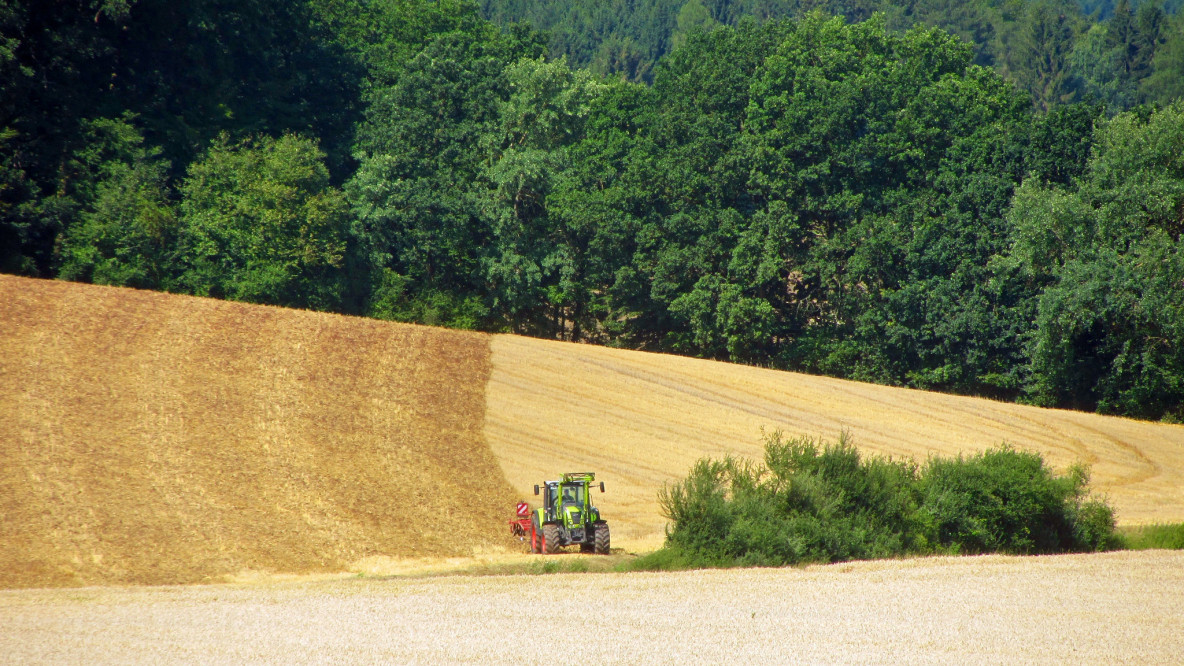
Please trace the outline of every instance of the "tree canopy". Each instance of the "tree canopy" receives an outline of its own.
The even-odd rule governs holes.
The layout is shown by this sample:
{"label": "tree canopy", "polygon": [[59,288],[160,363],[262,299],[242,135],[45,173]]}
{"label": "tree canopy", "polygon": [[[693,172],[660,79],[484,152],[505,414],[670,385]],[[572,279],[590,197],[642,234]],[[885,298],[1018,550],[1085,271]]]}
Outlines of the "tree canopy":
{"label": "tree canopy", "polygon": [[[1051,0],[1022,3],[824,3],[823,11],[777,2],[538,3],[401,0],[39,2],[0,0],[0,271],[693,355],[862,380],[1153,418],[1184,419],[1184,269],[1179,246],[1184,223],[1184,149],[1180,19],[1169,5],[1121,2],[1092,8]],[[528,18],[551,35],[510,20]]]}

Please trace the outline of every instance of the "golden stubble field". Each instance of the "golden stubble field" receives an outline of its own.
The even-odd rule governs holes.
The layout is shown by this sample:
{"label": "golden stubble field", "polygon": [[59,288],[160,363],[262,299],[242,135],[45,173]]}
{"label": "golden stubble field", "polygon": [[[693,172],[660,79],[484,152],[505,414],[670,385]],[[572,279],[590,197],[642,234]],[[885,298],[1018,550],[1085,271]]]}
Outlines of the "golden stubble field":
{"label": "golden stubble field", "polygon": [[138,291],[0,276],[0,578],[0,587],[215,581],[294,573],[422,574],[529,558],[504,528],[515,499],[534,500],[531,486],[565,471],[595,471],[609,491],[596,497],[612,527],[614,546],[636,553],[660,546],[666,525],[656,498],[662,484],[679,479],[699,457],[730,454],[760,458],[762,428],[833,439],[845,428],[866,453],[916,458],[978,451],[1001,442],[1039,451],[1058,469],[1080,460],[1093,466],[1094,487],[1110,497],[1123,524],[1184,520],[1184,427],[870,385],[708,361],[500,335],[484,335]]}
{"label": "golden stubble field", "polygon": [[874,386],[690,359],[503,336],[490,336],[135,291],[0,276],[0,589],[0,597],[0,653],[6,663],[550,663],[567,656],[608,663],[734,662],[831,663],[1177,663],[1184,648],[1184,553],[1160,551],[1043,557],[932,558],[805,567],[659,574],[441,575],[466,570],[523,571],[544,561],[507,536],[505,521],[534,484],[564,471],[596,471],[609,488],[598,500],[613,528],[614,546],[634,553],[659,546],[665,526],[655,494],[703,456],[761,456],[760,428],[833,439],[844,428],[867,453],[919,458],[977,451],[1003,441],[1042,452],[1058,468],[1082,459],[1093,466],[1095,487],[1108,494],[1124,524],[1184,520],[1184,428]]}
{"label": "golden stubble field", "polygon": [[485,436],[513,488],[533,502],[532,485],[566,471],[594,471],[606,484],[606,493],[594,495],[612,528],[614,546],[646,551],[660,546],[666,525],[656,498],[661,485],[681,478],[700,457],[731,455],[762,459],[761,428],[834,440],[845,428],[865,453],[913,458],[922,463],[929,456],[977,452],[1003,442],[1040,453],[1058,470],[1081,460],[1092,467],[1092,488],[1110,498],[1121,525],[1184,520],[1184,427],[867,384],[680,357],[499,335],[492,338],[492,367],[486,397]]}
{"label": "golden stubble field", "polygon": [[209,582],[254,572],[305,573],[383,568],[390,559],[471,556],[476,548],[497,551],[517,545],[500,528],[513,495],[482,438],[483,398],[489,360],[488,336],[338,316],[139,291],[0,276],[0,587]]}
{"label": "golden stubble field", "polygon": [[875,664],[1178,664],[1184,651],[1184,552],[1137,552],[1023,558],[998,556],[866,562],[801,568],[694,571],[660,574],[601,574],[370,579],[280,584],[0,591],[0,651],[9,663],[166,664],[227,663],[554,664],[558,662],[626,664],[836,663]]}

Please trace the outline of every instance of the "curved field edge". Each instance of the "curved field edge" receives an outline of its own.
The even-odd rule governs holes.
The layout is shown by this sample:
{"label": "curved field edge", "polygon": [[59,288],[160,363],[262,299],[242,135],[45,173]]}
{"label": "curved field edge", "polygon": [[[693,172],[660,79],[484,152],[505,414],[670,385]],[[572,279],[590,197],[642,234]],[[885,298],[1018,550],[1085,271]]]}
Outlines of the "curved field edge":
{"label": "curved field edge", "polygon": [[514,498],[482,436],[485,385],[489,370],[489,336],[324,314],[139,291],[0,276],[0,572],[0,587],[189,583],[220,580],[245,572],[341,572],[376,558],[452,557],[516,546],[504,532],[505,511]]}
{"label": "curved field edge", "polygon": [[878,561],[782,569],[742,569],[646,574],[451,577],[239,585],[0,591],[0,652],[18,663],[191,663],[197,661],[252,664],[290,661],[293,654],[308,662],[459,663],[554,664],[555,641],[525,639],[533,635],[558,636],[571,631],[573,601],[585,611],[584,627],[594,638],[578,642],[581,658],[593,663],[724,663],[773,660],[807,663],[1112,663],[1177,664],[1184,645],[1178,622],[1184,610],[1184,552],[1145,551],[1041,557],[994,556]]}
{"label": "curved field edge", "polygon": [[923,460],[932,455],[951,456],[982,451],[1004,442],[1042,455],[1057,470],[1082,461],[1091,466],[1093,490],[1110,499],[1121,525],[1184,521],[1184,427],[862,383],[673,356],[500,335],[494,336],[484,432],[510,483],[523,499],[532,499],[532,485],[563,471],[596,471],[608,490],[595,498],[613,529],[614,545],[640,551],[656,549],[663,542],[665,523],[656,495],[661,485],[683,478],[697,459],[731,454],[760,460],[763,455],[761,429],[782,429],[787,435],[833,438],[846,429],[862,452]]}

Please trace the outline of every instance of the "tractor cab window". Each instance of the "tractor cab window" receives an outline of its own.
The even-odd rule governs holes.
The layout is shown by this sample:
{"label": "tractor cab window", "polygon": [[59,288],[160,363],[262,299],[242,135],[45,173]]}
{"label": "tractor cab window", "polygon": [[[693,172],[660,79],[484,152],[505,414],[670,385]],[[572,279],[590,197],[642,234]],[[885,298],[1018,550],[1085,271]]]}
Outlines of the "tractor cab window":
{"label": "tractor cab window", "polygon": [[561,501],[562,505],[573,504],[583,505],[584,501],[584,486],[581,484],[568,484],[562,486]]}

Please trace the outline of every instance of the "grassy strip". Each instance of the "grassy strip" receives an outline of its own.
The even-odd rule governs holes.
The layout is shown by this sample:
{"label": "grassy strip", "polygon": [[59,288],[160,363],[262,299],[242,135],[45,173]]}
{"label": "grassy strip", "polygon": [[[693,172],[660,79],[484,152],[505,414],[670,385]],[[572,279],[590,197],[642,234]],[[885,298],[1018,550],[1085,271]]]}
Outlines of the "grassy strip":
{"label": "grassy strip", "polygon": [[[720,568],[740,567],[749,564],[741,560],[722,558],[707,562],[701,557],[690,556],[676,548],[665,547],[655,551],[638,555],[618,550],[607,556],[591,556],[572,553],[541,557],[525,562],[505,562],[474,565],[447,571],[396,577],[425,578],[464,575],[486,576],[597,573],[622,573],[638,571],[674,571],[709,567]],[[1164,549],[1169,550],[1184,550],[1184,523],[1118,527],[1108,545],[1111,549],[1134,550]]]}
{"label": "grassy strip", "polygon": [[[455,572],[466,575],[538,575],[572,573],[620,573],[638,571],[674,571],[704,567],[704,562],[700,559],[687,556],[676,549],[663,548],[656,551],[636,555],[618,551],[609,556],[582,556],[569,554],[542,558],[528,562],[492,564],[468,568]],[[1108,547],[1119,550],[1184,550],[1184,523],[1118,527]],[[734,560],[721,560],[711,565],[718,568],[744,566],[741,562]]]}
{"label": "grassy strip", "polygon": [[622,553],[607,555],[588,555],[564,554],[553,556],[546,556],[527,562],[503,563],[484,565],[467,570],[463,573],[475,575],[538,575],[572,573],[608,573],[621,570],[623,564],[635,558]]}
{"label": "grassy strip", "polygon": [[1118,529],[1118,539],[1123,549],[1134,550],[1165,549],[1170,550],[1184,550],[1184,522],[1174,524],[1159,524],[1123,527]]}
{"label": "grassy strip", "polygon": [[511,561],[497,561],[465,564],[439,569],[390,574],[380,574],[358,573],[357,578],[386,579],[420,579],[459,576],[545,575],[550,574],[595,573],[609,573],[631,570],[627,565],[638,556],[616,548],[610,555],[593,555],[567,552],[554,555],[547,555]]}

